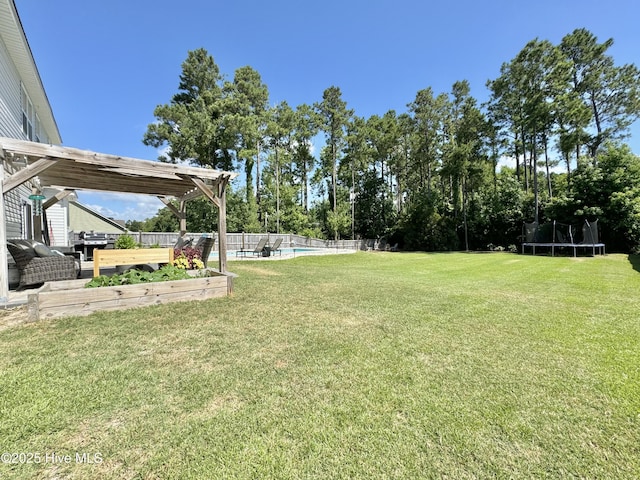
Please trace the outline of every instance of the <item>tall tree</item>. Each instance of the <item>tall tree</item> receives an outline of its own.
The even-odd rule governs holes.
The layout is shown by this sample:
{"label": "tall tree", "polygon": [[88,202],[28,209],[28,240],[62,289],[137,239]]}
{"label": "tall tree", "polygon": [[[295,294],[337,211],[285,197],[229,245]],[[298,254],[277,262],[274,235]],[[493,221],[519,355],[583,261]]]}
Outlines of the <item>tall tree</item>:
{"label": "tall tree", "polygon": [[485,119],[476,105],[476,101],[470,94],[470,87],[468,81],[464,80],[453,83],[452,91],[451,114],[447,123],[447,141],[442,169],[442,173],[450,179],[451,190],[454,215],[462,214],[465,249],[469,250],[468,227],[468,209],[470,192],[478,188],[483,178],[484,164],[487,158],[483,151],[486,123]]}
{"label": "tall tree", "polygon": [[296,108],[294,142],[295,140],[294,159],[296,165],[301,187],[300,201],[305,213],[309,212],[309,175],[315,166],[315,159],[311,153],[313,137],[318,133],[318,120],[315,110],[307,104],[301,104]]}
{"label": "tall tree", "polygon": [[275,178],[276,202],[276,233],[280,233],[280,200],[281,174],[283,157],[290,158],[292,143],[292,138],[295,127],[295,113],[284,100],[272,109],[266,132],[267,134],[270,148],[273,153],[272,159]]}
{"label": "tall tree", "polygon": [[616,68],[612,57],[605,53],[613,44],[613,38],[598,44],[597,37],[583,27],[562,38],[560,49],[571,63],[572,87],[591,111],[590,133],[587,142],[590,156],[595,159],[597,153],[602,144],[608,140],[619,138],[627,133],[629,127],[640,115],[640,72],[632,63]]}
{"label": "tall tree", "polygon": [[345,139],[347,123],[353,112],[346,108],[346,103],[342,98],[340,87],[331,86],[323,92],[323,101],[315,104],[315,108],[318,114],[320,129],[324,132],[328,151],[325,157],[329,164],[328,167],[331,177],[331,200],[333,212],[337,212],[337,177],[339,164],[345,145]]}
{"label": "tall tree", "polygon": [[158,160],[174,163],[184,161],[200,166],[207,166],[229,170],[233,168],[233,140],[222,123],[224,106],[221,83],[223,78],[214,60],[203,48],[188,52],[187,59],[183,62],[179,85],[179,92],[173,96],[170,104],[158,105],[153,112],[158,121],[149,125],[143,139],[143,143],[156,148],[167,147]]}
{"label": "tall tree", "polygon": [[568,62],[564,62],[559,49],[547,41],[541,41],[536,39],[528,43],[515,59],[520,66],[520,71],[527,73],[519,79],[522,86],[521,92],[525,97],[523,122],[529,134],[531,153],[530,157],[533,170],[534,191],[536,198],[536,210],[538,203],[538,181],[537,168],[539,147],[544,151],[548,196],[552,197],[550,169],[550,161],[548,153],[548,143],[554,127],[557,104],[557,100],[567,84],[569,77]]}
{"label": "tall tree", "polygon": [[[259,73],[249,66],[244,66],[235,71],[233,82],[225,82],[224,89],[226,94],[225,125],[234,135],[236,155],[239,162],[244,164],[247,202],[252,203],[254,199],[253,188],[253,170],[259,156],[259,146],[266,121],[266,114],[268,106],[268,88],[262,81]],[[259,190],[259,169],[256,174],[257,179],[256,190]]]}
{"label": "tall tree", "polygon": [[356,180],[366,171],[369,165],[369,161],[372,156],[371,147],[369,140],[367,121],[363,118],[358,116],[353,116],[350,120],[347,129],[346,141],[347,139],[346,154],[343,163],[346,162],[348,166],[349,174],[350,203],[351,207],[352,239],[356,239],[356,231],[362,235],[362,229],[356,224],[355,210],[361,199],[361,183]]}
{"label": "tall tree", "polygon": [[502,66],[500,79],[489,83],[493,94],[490,106],[492,118],[509,122],[515,138],[518,138],[525,165],[525,186],[529,189],[529,180],[532,180],[535,200],[535,218],[537,221],[539,209],[538,162],[542,150],[545,160],[548,196],[552,196],[550,169],[551,163],[548,146],[549,140],[553,134],[559,105],[558,99],[566,87],[569,77],[569,67],[558,49],[549,42],[536,39],[529,42],[510,63]]}
{"label": "tall tree", "polygon": [[487,106],[488,115],[492,123],[497,130],[496,136],[502,136],[509,142],[511,147],[509,153],[516,161],[515,172],[519,182],[521,177],[521,155],[522,159],[525,186],[528,190],[526,163],[526,148],[524,148],[524,129],[522,119],[524,115],[523,111],[524,99],[518,90],[518,83],[516,79],[520,73],[518,67],[509,62],[502,65],[500,70],[501,74],[497,79],[488,81],[487,86],[492,93]]}
{"label": "tall tree", "polygon": [[398,116],[398,125],[399,131],[398,148],[394,171],[397,180],[396,199],[395,201],[398,212],[402,212],[405,201],[410,187],[409,183],[410,179],[409,170],[410,160],[414,151],[415,138],[416,139],[413,120],[408,113],[403,113]]}
{"label": "tall tree", "polygon": [[367,120],[367,127],[372,156],[372,167],[374,175],[380,174],[380,185],[378,195],[382,198],[380,203],[381,209],[378,214],[381,218],[382,224],[386,225],[388,218],[391,213],[391,209],[387,209],[387,200],[390,196],[392,181],[391,170],[391,166],[394,162],[396,153],[398,152],[398,145],[400,138],[400,133],[395,111],[390,110],[381,117],[374,115]]}
{"label": "tall tree", "polygon": [[409,109],[413,116],[417,138],[416,146],[412,160],[412,168],[419,173],[419,184],[421,188],[425,187],[428,193],[432,187],[434,174],[439,164],[444,131],[444,124],[448,107],[448,100],[446,94],[441,94],[435,97],[430,87],[417,92],[415,100],[408,105]]}

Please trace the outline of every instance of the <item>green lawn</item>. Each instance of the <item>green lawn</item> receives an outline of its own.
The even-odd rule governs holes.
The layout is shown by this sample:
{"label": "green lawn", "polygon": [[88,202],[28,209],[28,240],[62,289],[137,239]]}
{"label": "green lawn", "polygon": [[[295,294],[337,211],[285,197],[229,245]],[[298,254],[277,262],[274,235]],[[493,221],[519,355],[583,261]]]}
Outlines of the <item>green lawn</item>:
{"label": "green lawn", "polygon": [[[640,274],[637,259],[619,255],[592,258],[542,257],[507,254],[435,254],[361,253],[277,261],[231,262],[230,269],[238,273],[233,298],[184,303],[17,326],[0,332],[0,452],[40,453],[40,463],[0,465],[0,478],[211,478],[293,479],[538,478],[630,479],[640,478]],[[76,452],[87,458],[101,463],[75,463]],[[71,463],[58,463],[62,455],[71,455]]]}

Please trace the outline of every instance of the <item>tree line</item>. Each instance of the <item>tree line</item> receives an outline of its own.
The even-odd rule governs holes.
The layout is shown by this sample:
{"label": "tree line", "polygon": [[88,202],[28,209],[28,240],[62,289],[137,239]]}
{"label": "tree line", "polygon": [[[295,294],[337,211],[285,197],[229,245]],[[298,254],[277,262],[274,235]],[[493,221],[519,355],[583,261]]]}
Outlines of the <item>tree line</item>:
{"label": "tree line", "polygon": [[[617,66],[608,52],[614,40],[601,42],[585,28],[566,35],[557,46],[542,39],[531,40],[513,59],[503,64],[498,78],[488,81],[489,100],[481,105],[471,94],[467,80],[455,81],[450,92],[436,94],[430,87],[419,91],[403,113],[392,111],[364,118],[349,109],[338,86],[328,87],[317,102],[293,107],[284,101],[270,107],[268,89],[257,72],[249,66],[238,68],[230,81],[221,73],[212,56],[204,48],[190,51],[182,65],[178,93],[154,110],[155,122],[149,125],[142,142],[162,150],[160,160],[241,172],[243,181],[227,192],[228,231],[295,233],[323,238],[383,238],[406,249],[435,250],[482,249],[517,245],[524,221],[556,220],[577,225],[587,219],[599,218],[603,237],[613,249],[632,251],[640,248],[640,160],[622,142],[640,113],[640,71],[632,64]],[[216,223],[215,210],[205,201],[190,202],[186,220],[189,231],[210,231]],[[155,217],[128,225],[131,229],[151,231],[176,231],[179,225],[168,209],[161,209]],[[325,145],[316,154],[312,141],[322,135]]]}

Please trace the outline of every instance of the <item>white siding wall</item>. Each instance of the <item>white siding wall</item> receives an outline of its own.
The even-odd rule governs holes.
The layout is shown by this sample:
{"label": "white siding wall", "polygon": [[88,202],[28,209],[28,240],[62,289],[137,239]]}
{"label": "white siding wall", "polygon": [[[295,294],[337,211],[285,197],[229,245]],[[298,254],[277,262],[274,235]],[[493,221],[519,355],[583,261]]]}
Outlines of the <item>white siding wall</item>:
{"label": "white siding wall", "polygon": [[5,197],[5,204],[7,227],[7,238],[25,238],[30,236],[30,232],[23,231],[22,207],[22,203],[27,198],[30,193],[26,187],[21,186],[8,193]]}
{"label": "white siding wall", "polygon": [[48,225],[46,227],[49,233],[50,241],[51,246],[68,246],[68,237],[67,228],[68,222],[67,209],[63,206],[62,202],[60,202],[48,208],[46,212]]}
{"label": "white siding wall", "polygon": [[[0,39],[0,136],[19,139],[26,139],[22,129],[22,109],[21,104],[22,86],[20,77],[1,37]],[[23,218],[23,202],[29,202],[28,197],[31,192],[31,184],[28,182],[8,193],[5,197],[5,201],[7,228],[7,238],[25,238],[30,237],[32,232],[24,231]],[[63,246],[68,243],[66,231],[67,215],[64,211],[63,224],[55,227],[64,229],[64,231],[56,232],[56,237],[60,236]],[[47,142],[49,135],[42,131],[41,140]],[[61,215],[53,213],[57,217]],[[9,174],[14,172],[8,171]]]}
{"label": "white siding wall", "polygon": [[[0,37],[0,136],[21,139],[25,139],[22,129],[21,94],[21,84],[19,76],[5,46]],[[5,197],[7,228],[7,238],[16,238],[25,237],[26,232],[22,232],[22,201],[29,196],[29,188],[24,185],[8,193]]]}
{"label": "white siding wall", "polygon": [[22,129],[21,90],[21,84],[19,75],[9,55],[5,45],[0,37],[0,136],[2,136],[19,139],[26,139]]}

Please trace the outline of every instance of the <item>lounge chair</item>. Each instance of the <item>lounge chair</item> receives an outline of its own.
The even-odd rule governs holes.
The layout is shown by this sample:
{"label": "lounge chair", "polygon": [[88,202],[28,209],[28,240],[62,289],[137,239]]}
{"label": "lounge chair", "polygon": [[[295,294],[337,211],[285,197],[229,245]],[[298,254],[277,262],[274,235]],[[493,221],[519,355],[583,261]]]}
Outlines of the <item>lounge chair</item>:
{"label": "lounge chair", "polygon": [[278,238],[274,243],[269,249],[271,255],[275,254],[277,252],[280,256],[282,253],[280,246],[282,242],[282,238]]}
{"label": "lounge chair", "polygon": [[260,256],[263,252],[268,241],[268,237],[262,237],[259,241],[256,247],[252,250],[246,250],[242,248],[236,251],[236,257],[241,256],[245,256],[250,253],[256,255]]}
{"label": "lounge chair", "polygon": [[262,256],[269,238],[266,237],[262,237],[264,238],[261,238],[256,247],[251,253],[257,256]]}

